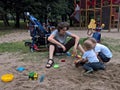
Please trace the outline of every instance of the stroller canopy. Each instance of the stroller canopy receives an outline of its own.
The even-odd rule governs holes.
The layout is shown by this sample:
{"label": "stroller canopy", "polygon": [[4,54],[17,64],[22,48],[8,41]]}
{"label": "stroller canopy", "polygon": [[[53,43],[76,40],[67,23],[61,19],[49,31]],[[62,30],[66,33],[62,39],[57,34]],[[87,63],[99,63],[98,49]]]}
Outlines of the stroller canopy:
{"label": "stroller canopy", "polygon": [[46,34],[47,32],[43,27],[41,24],[34,16],[30,15],[29,18],[30,22],[34,25],[37,25],[39,29],[40,30]]}

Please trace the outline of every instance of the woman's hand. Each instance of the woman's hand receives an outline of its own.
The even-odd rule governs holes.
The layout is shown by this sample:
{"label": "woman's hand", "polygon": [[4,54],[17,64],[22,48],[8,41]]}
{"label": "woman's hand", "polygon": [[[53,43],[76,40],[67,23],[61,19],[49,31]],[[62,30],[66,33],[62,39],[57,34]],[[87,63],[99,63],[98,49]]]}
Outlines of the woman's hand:
{"label": "woman's hand", "polygon": [[77,55],[77,51],[75,47],[73,47],[73,50],[72,55],[76,56]]}
{"label": "woman's hand", "polygon": [[65,50],[66,52],[66,49],[64,45],[61,45],[61,46],[64,52]]}

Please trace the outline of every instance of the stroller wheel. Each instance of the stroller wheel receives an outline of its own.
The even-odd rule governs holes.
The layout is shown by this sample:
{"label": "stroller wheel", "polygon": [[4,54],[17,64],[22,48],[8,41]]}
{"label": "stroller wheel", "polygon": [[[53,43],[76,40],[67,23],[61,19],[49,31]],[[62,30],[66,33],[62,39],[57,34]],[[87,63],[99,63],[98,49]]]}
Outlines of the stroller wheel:
{"label": "stroller wheel", "polygon": [[25,42],[24,45],[27,46],[31,46],[31,42]]}

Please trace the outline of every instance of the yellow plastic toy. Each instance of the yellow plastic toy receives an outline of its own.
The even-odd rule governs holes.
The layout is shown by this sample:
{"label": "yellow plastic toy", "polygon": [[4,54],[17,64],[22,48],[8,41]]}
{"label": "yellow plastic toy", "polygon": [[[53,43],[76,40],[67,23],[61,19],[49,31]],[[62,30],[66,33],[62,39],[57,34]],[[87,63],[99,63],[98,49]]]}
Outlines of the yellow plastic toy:
{"label": "yellow plastic toy", "polygon": [[76,58],[81,59],[82,57],[80,55],[76,55]]}
{"label": "yellow plastic toy", "polygon": [[32,80],[37,80],[38,78],[38,73],[34,72],[30,72],[29,75],[29,79]]}
{"label": "yellow plastic toy", "polygon": [[89,25],[88,26],[87,35],[91,36],[90,35],[94,32],[94,29],[96,29],[96,23],[95,19],[91,19]]}
{"label": "yellow plastic toy", "polygon": [[105,26],[105,24],[102,24],[101,27],[104,28]]}
{"label": "yellow plastic toy", "polygon": [[88,29],[95,29],[96,27],[96,23],[94,22],[97,22],[93,19],[92,18],[88,26]]}
{"label": "yellow plastic toy", "polygon": [[34,73],[34,80],[37,80],[38,78],[38,74],[36,73]]}
{"label": "yellow plastic toy", "polygon": [[14,75],[12,74],[4,74],[3,76],[2,74],[1,80],[4,82],[9,82],[13,80],[14,79]]}

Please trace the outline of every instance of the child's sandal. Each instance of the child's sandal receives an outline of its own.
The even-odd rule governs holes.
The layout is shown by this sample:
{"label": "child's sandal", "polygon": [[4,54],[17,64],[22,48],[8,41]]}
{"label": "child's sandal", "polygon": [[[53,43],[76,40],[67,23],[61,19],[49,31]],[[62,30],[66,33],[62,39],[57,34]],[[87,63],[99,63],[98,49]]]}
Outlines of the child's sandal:
{"label": "child's sandal", "polygon": [[51,68],[52,67],[54,63],[53,59],[49,59],[46,65],[46,68]]}

